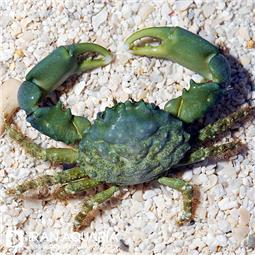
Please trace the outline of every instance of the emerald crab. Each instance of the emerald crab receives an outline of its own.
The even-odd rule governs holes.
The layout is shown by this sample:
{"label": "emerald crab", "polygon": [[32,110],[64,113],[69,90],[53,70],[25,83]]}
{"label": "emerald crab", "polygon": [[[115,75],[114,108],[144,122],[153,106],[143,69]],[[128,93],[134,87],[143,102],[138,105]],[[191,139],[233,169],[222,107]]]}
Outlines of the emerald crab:
{"label": "emerald crab", "polygon": [[[29,153],[39,159],[60,163],[66,163],[77,164],[73,168],[51,175],[45,175],[26,181],[14,188],[7,190],[8,194],[20,196],[31,196],[39,198],[45,198],[50,195],[54,197],[63,199],[82,193],[103,183],[107,184],[108,188],[85,200],[79,213],[75,216],[74,229],[76,231],[89,224],[88,216],[93,210],[95,206],[109,199],[119,190],[123,187],[156,180],[160,183],[181,192],[183,196],[183,212],[178,222],[183,223],[192,219],[192,207],[193,189],[192,185],[185,181],[177,178],[167,177],[172,169],[201,161],[209,157],[223,155],[240,147],[240,142],[235,141],[220,145],[205,146],[205,141],[212,141],[215,137],[228,129],[239,119],[248,115],[251,108],[244,108],[199,130],[196,135],[191,134],[189,130],[190,125],[202,117],[217,103],[230,79],[230,68],[227,60],[220,52],[218,48],[199,36],[179,27],[153,27],[138,31],[127,38],[126,43],[130,51],[136,55],[168,59],[180,64],[200,74],[205,78],[205,82],[199,84],[191,81],[189,90],[184,90],[181,96],[167,102],[163,110],[152,103],[128,101],[121,103],[116,103],[112,108],[108,108],[98,114],[92,125],[86,117],[72,115],[70,109],[65,110],[59,102],[54,106],[43,108],[40,104],[44,97],[59,86],[71,75],[107,65],[112,61],[112,54],[106,49],[98,45],[90,43],[82,43],[59,47],[35,66],[27,75],[18,92],[18,97],[20,108],[26,111],[27,119],[35,129],[56,140],[73,145],[73,148],[43,148],[29,140],[10,124],[6,122],[6,129],[9,136],[18,142]],[[160,45],[152,45],[137,41],[146,37],[156,39]],[[91,52],[96,53],[99,58],[85,59],[83,55]]]}

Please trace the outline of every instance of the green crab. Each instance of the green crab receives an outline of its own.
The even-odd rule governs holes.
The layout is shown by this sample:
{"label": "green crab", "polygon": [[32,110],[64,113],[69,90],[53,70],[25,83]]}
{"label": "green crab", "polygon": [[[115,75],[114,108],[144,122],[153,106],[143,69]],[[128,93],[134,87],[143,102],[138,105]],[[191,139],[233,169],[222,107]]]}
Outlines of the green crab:
{"label": "green crab", "polygon": [[[181,223],[192,220],[192,204],[193,190],[192,185],[182,179],[166,177],[172,169],[204,160],[209,157],[222,155],[239,147],[240,142],[231,142],[226,144],[207,147],[203,143],[212,139],[232,126],[236,120],[247,116],[251,108],[244,108],[198,131],[196,135],[190,133],[189,126],[197,120],[201,118],[217,103],[230,79],[230,68],[227,60],[220,52],[218,48],[199,36],[179,27],[153,27],[138,31],[127,38],[126,43],[130,51],[136,55],[169,59],[186,67],[200,74],[205,78],[205,82],[198,84],[191,80],[189,89],[184,91],[180,97],[170,100],[163,110],[152,103],[128,101],[121,103],[116,103],[112,108],[108,108],[98,114],[92,125],[86,117],[72,115],[70,109],[65,110],[59,101],[55,106],[43,107],[40,104],[43,98],[58,87],[71,75],[76,74],[109,64],[112,60],[112,54],[104,48],[98,45],[90,43],[82,43],[59,47],[35,66],[27,75],[18,92],[18,97],[20,108],[26,111],[27,119],[33,127],[49,137],[67,144],[72,144],[74,148],[42,148],[25,137],[16,129],[6,122],[6,129],[10,137],[17,141],[29,153],[39,159],[62,163],[75,163],[76,167],[51,175],[46,175],[26,181],[14,188],[7,190],[9,194],[20,196],[30,194],[39,198],[44,198],[50,195],[56,198],[66,198],[83,192],[104,183],[108,184],[108,188],[85,200],[79,213],[75,217],[73,230],[77,231],[89,224],[88,216],[96,206],[111,198],[115,192],[128,185],[133,185],[156,180],[162,184],[177,190],[183,194],[183,212],[178,222]],[[136,43],[139,39],[149,37],[158,41],[159,45],[144,44],[144,41]],[[92,52],[96,54],[98,58],[87,58],[83,55]],[[56,187],[52,192],[51,187]]]}

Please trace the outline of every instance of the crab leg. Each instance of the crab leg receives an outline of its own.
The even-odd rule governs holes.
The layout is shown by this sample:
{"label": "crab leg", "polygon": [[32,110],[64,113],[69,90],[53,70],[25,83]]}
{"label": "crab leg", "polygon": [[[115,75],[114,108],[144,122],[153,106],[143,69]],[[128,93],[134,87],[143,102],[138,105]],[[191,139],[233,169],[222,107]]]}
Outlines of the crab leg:
{"label": "crab leg", "polygon": [[240,109],[240,110],[229,115],[222,119],[220,119],[214,123],[210,124],[204,128],[199,131],[198,140],[198,141],[203,142],[210,140],[215,139],[218,135],[223,133],[234,125],[235,125],[236,121],[241,120],[247,117],[254,109],[253,107],[247,107]]}
{"label": "crab leg", "polygon": [[[18,99],[21,109],[25,110],[27,114],[27,119],[35,129],[39,130],[42,133],[56,140],[62,141],[67,144],[74,143],[80,140],[85,130],[91,125],[87,118],[79,116],[73,116],[70,109],[63,110],[60,102],[56,105],[52,107],[40,107],[39,105],[44,97],[59,86],[69,77],[74,74],[76,74],[109,64],[112,60],[112,56],[110,52],[104,48],[96,44],[90,43],[80,43],[71,45],[58,47],[49,55],[41,61],[27,74],[26,79],[20,86],[18,94]],[[82,55],[90,52],[103,56],[98,59],[88,59],[82,60]]]}
{"label": "crab leg", "polygon": [[75,217],[74,225],[73,227],[74,231],[78,231],[82,228],[88,225],[87,218],[88,213],[92,211],[95,205],[96,206],[104,202],[112,197],[116,191],[120,190],[119,189],[117,186],[112,186],[106,190],[103,191],[98,193],[87,200],[84,203],[81,208],[81,210]]}
{"label": "crab leg", "polygon": [[[190,89],[188,90],[184,90],[183,95],[175,99],[169,101],[165,106],[165,110],[176,116],[185,122],[190,123],[200,118],[212,107],[222,94],[222,90],[219,83],[224,83],[228,84],[230,79],[230,66],[224,56],[220,53],[219,49],[199,36],[179,27],[151,27],[136,32],[126,39],[126,43],[131,52],[136,55],[168,59],[180,64],[189,69],[202,75],[208,82],[197,84],[191,80]],[[157,40],[160,44],[156,46],[144,45],[136,46],[135,42],[146,37],[149,37]]]}
{"label": "crab leg", "polygon": [[[7,192],[8,194],[17,195],[21,195],[27,192],[27,191],[31,191],[31,194],[25,195],[30,197],[45,198],[51,195],[50,188],[51,186],[60,184],[63,186],[58,187],[53,193],[53,197],[58,198],[66,198],[71,195],[78,194],[76,193],[82,192],[98,185],[101,182],[94,180],[90,179],[86,176],[86,172],[82,169],[78,167],[73,168],[63,172],[59,172],[54,175],[44,175],[24,182],[13,189],[9,189]],[[37,192],[33,191],[37,190]]]}
{"label": "crab leg", "polygon": [[46,190],[40,189],[44,191],[43,192],[39,192],[38,196],[42,193],[44,194],[43,197],[47,197],[49,194],[49,192],[48,187],[53,185],[56,184],[56,180],[55,180],[54,176],[50,175],[43,175],[45,176],[37,177],[38,178],[28,180],[19,185],[14,188],[11,188],[6,191],[7,194],[12,195],[18,196],[21,195],[26,192],[33,189],[44,188],[46,188]]}
{"label": "crab leg", "polygon": [[186,159],[175,166],[175,168],[182,166],[193,164],[204,160],[210,157],[217,157],[221,158],[226,156],[227,155],[234,155],[232,154],[236,152],[236,150],[240,149],[243,145],[241,142],[237,141],[238,142],[230,142],[225,144],[212,146],[208,147],[203,147],[199,148],[190,154]]}
{"label": "crab leg", "polygon": [[80,193],[97,186],[101,183],[100,182],[93,179],[86,178],[82,178],[82,179],[74,181],[72,181],[62,186],[55,191],[54,192],[52,195],[54,198],[65,199],[69,197]]}
{"label": "crab leg", "polygon": [[10,125],[6,123],[5,124],[5,128],[9,136],[17,142],[31,155],[37,158],[45,161],[47,160],[52,162],[67,163],[76,163],[78,159],[79,151],[73,148],[47,148],[45,149],[34,143],[14,128],[10,127]]}
{"label": "crab leg", "polygon": [[182,193],[183,197],[183,213],[178,221],[178,224],[182,224],[187,221],[191,220],[192,216],[192,207],[193,191],[193,187],[187,182],[183,180],[177,178],[163,177],[161,178],[159,178],[158,181],[159,183],[165,185],[178,191]]}

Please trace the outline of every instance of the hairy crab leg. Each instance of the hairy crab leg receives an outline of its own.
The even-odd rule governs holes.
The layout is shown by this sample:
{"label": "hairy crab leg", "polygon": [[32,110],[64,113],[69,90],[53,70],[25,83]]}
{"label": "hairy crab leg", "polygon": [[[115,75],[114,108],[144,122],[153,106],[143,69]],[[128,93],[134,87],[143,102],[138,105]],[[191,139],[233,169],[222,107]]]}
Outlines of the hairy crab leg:
{"label": "hairy crab leg", "polygon": [[[74,74],[76,74],[109,64],[112,60],[112,56],[110,52],[104,48],[96,44],[90,43],[82,43],[59,47],[41,61],[27,74],[26,79],[21,85],[18,92],[18,99],[21,109],[25,110],[27,115],[27,119],[35,129],[39,130],[42,133],[56,140],[65,142],[66,144],[75,143],[81,139],[83,134],[90,126],[89,120],[85,117],[72,115],[70,109],[64,110],[62,109],[62,105],[59,101],[55,106],[49,107],[40,107],[40,103],[44,97],[59,86],[69,77]],[[82,59],[83,55],[87,53],[95,53],[102,56],[100,59]]]}
{"label": "hairy crab leg", "polygon": [[244,107],[246,108],[238,109],[240,110],[229,115],[224,118],[217,121],[207,126],[199,131],[198,140],[200,142],[204,142],[206,141],[215,139],[218,135],[223,133],[233,126],[239,120],[241,120],[247,117],[255,108],[253,107]]}
{"label": "hairy crab leg", "polygon": [[73,148],[47,148],[45,149],[38,145],[34,143],[28,138],[26,137],[20,132],[16,129],[11,127],[9,124],[5,123],[5,128],[9,136],[21,145],[25,150],[27,152],[34,157],[45,161],[47,160],[52,162],[67,163],[76,163],[78,159],[79,151]]}
{"label": "hairy crab leg", "polygon": [[[126,43],[131,52],[136,55],[168,59],[180,64],[200,74],[207,79],[207,82],[198,84],[191,80],[189,90],[184,90],[183,95],[175,99],[169,101],[165,106],[165,111],[169,112],[183,121],[187,123],[191,123],[200,118],[217,102],[222,94],[223,89],[220,87],[220,83],[224,83],[228,84],[230,79],[230,67],[228,62],[220,52],[218,48],[213,45],[199,36],[179,27],[151,27],[136,32],[126,39]],[[137,40],[146,38],[147,37],[154,38],[160,42],[158,46],[144,45],[136,46],[135,43]]]}
{"label": "hairy crab leg", "polygon": [[208,147],[203,147],[199,148],[193,152],[190,153],[186,159],[175,166],[175,168],[182,166],[183,166],[196,163],[204,160],[210,157],[216,157],[221,158],[227,155],[233,155],[234,152],[242,147],[244,145],[240,142],[238,141],[236,142],[230,142],[225,144],[212,146]]}
{"label": "hairy crab leg", "polygon": [[[88,189],[97,186],[100,182],[88,178],[85,171],[79,167],[74,167],[76,168],[69,169],[65,171],[56,173],[55,175],[45,175],[32,179],[26,181],[19,185],[15,188],[7,190],[7,193],[14,195],[21,195],[27,192],[27,191],[39,189],[39,193],[33,193],[32,191],[32,196],[37,195],[41,198],[45,198],[50,196],[51,192],[49,191],[50,187],[54,185],[63,184],[63,186],[61,186],[53,193],[55,197],[65,197],[69,195],[73,195],[76,193],[87,190]],[[61,196],[58,195],[61,193]]]}
{"label": "hairy crab leg", "polygon": [[94,207],[104,202],[112,197],[117,190],[118,192],[119,188],[116,186],[112,186],[106,190],[103,191],[98,193],[87,200],[84,203],[81,208],[81,210],[75,217],[74,225],[73,227],[74,231],[78,231],[82,228],[88,225],[88,223],[86,220],[89,213],[90,212],[92,211]]}
{"label": "hairy crab leg", "polygon": [[75,181],[82,178],[87,177],[86,171],[83,169],[79,167],[75,167],[64,171],[59,172],[54,175],[57,182],[62,184],[67,183],[74,181]]}
{"label": "hairy crab leg", "polygon": [[[43,198],[49,196],[49,192],[48,187],[53,185],[56,184],[56,180],[55,180],[54,176],[50,175],[43,175],[45,176],[36,177],[38,178],[28,180],[19,185],[18,185],[14,188],[7,189],[6,193],[10,195],[20,196],[21,195],[30,190],[35,189],[41,188],[37,195],[39,196],[37,197],[41,197],[41,192]],[[42,188],[46,188],[44,191]]]}
{"label": "hairy crab leg", "polygon": [[63,200],[71,196],[73,196],[80,193],[97,186],[102,182],[92,179],[87,178],[83,178],[79,180],[72,181],[58,188],[52,195],[54,198],[58,198]]}
{"label": "hairy crab leg", "polygon": [[183,224],[183,223],[191,220],[192,218],[192,205],[193,193],[193,189],[192,185],[185,181],[181,179],[175,178],[165,177],[161,177],[163,178],[159,178],[158,181],[159,183],[165,185],[178,191],[182,193],[183,197],[183,212],[181,216],[177,222],[179,224]]}

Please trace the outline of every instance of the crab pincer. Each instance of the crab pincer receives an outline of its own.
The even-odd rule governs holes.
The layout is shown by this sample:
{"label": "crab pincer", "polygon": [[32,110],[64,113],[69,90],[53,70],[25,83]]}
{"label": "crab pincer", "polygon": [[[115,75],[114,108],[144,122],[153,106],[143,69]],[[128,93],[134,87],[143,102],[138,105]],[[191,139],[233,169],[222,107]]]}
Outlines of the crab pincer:
{"label": "crab pincer", "polygon": [[[125,43],[127,44],[130,51],[136,55],[166,59],[173,61],[201,75],[205,78],[205,82],[197,84],[192,80],[190,80],[190,90],[184,90],[182,96],[169,101],[165,106],[165,110],[187,123],[191,123],[200,118],[215,104],[223,93],[222,83],[228,84],[230,80],[230,76],[231,72],[229,64],[225,57],[221,54],[219,49],[209,42],[197,35],[180,27],[151,27],[136,32],[127,38]],[[160,45],[151,45],[151,41],[156,41]],[[150,41],[139,41],[138,40],[143,40],[150,37]]]}
{"label": "crab pincer", "polygon": [[[18,99],[20,108],[26,111],[27,116],[27,120],[34,128],[56,140],[62,141],[68,144],[77,142],[81,138],[83,133],[90,125],[90,123],[87,118],[79,116],[73,116],[70,109],[64,110],[62,109],[62,105],[59,101],[54,107],[40,107],[39,105],[43,98],[62,84],[66,79],[72,75],[77,74],[107,65],[112,61],[112,54],[105,48],[99,45],[91,43],[80,43],[66,46],[61,46],[56,49],[50,54],[38,63],[26,76],[26,80],[22,83],[18,92]],[[94,53],[102,57],[93,59],[83,58],[87,53]]]}

